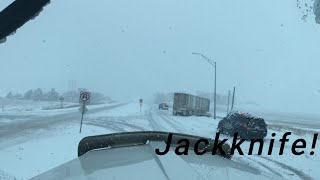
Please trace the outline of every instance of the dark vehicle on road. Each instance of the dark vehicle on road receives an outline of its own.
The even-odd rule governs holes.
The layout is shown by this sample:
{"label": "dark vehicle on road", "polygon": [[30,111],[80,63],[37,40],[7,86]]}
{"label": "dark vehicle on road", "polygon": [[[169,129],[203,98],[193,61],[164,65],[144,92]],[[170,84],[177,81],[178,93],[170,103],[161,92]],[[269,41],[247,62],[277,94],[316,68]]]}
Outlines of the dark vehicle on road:
{"label": "dark vehicle on road", "polygon": [[159,109],[162,110],[169,110],[169,105],[165,103],[160,103],[159,105]]}
{"label": "dark vehicle on road", "polygon": [[190,115],[204,116],[209,116],[210,100],[208,99],[196,96],[190,94],[182,93],[175,93],[174,96],[173,111],[173,115],[192,116]]}
{"label": "dark vehicle on road", "polygon": [[218,129],[220,133],[232,136],[236,133],[238,133],[239,138],[250,139],[263,139],[267,134],[267,125],[264,120],[264,119],[252,116],[252,115],[246,113],[236,112],[232,112],[220,121],[218,125]]}

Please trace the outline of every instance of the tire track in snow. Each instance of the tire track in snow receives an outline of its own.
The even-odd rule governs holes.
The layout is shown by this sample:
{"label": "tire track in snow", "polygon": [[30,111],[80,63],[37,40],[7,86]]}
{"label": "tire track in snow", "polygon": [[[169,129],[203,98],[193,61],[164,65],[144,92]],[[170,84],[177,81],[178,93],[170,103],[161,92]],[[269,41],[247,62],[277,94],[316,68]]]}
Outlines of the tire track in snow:
{"label": "tire track in snow", "polygon": [[[163,112],[159,112],[159,116],[160,116],[169,124],[179,130],[179,132],[188,134],[197,135],[197,136],[201,135],[202,137],[213,138],[216,132],[216,125],[215,127],[211,121],[209,124],[207,120],[201,121],[204,119],[198,119],[203,117],[191,116],[193,117],[180,117],[182,118],[186,118],[184,119],[175,118],[175,116],[172,116],[167,113]],[[193,124],[193,122],[196,122],[196,124]],[[185,125],[184,123],[185,121]]]}
{"label": "tire track in snow", "polygon": [[160,114],[159,117],[160,117],[168,124],[178,132],[181,133],[186,133],[184,134],[189,133],[189,134],[191,133],[187,131],[189,130],[185,130],[187,129],[182,127],[182,126],[177,125],[177,123],[175,123],[175,121],[166,115],[164,115]]}
{"label": "tire track in snow", "polygon": [[270,161],[278,165],[287,170],[292,172],[297,175],[300,179],[305,180],[313,180],[313,178],[307,175],[303,172],[293,167],[278,161],[274,160],[273,159],[261,156],[256,156],[259,157],[268,161]]}
{"label": "tire track in snow", "polygon": [[125,129],[127,128],[125,127],[130,128],[135,130],[144,131],[146,130],[143,127],[126,122],[130,119],[134,119],[138,117],[132,116],[132,117],[122,117],[124,118],[116,117],[107,117],[103,118],[91,119],[90,122],[85,122],[85,124],[88,124],[106,128],[106,129],[110,129],[116,132],[124,132],[129,131]]}
{"label": "tire track in snow", "polygon": [[256,160],[254,160],[250,158],[243,156],[244,158],[248,159],[248,160],[260,165],[261,166],[263,167],[275,175],[280,176],[278,177],[283,177],[282,174],[280,174],[277,170],[272,168],[273,167],[270,167],[263,163]]}
{"label": "tire track in snow", "polygon": [[148,112],[147,116],[146,116],[152,129],[158,131],[170,131],[170,130],[159,123],[154,119],[152,114],[152,110],[150,109]]}
{"label": "tire track in snow", "polygon": [[175,130],[175,132],[187,134],[193,134],[195,133],[188,130],[175,121],[176,120],[172,118],[166,114],[165,114],[162,112],[157,112],[156,115],[162,120],[164,120],[161,122],[164,122],[169,125],[169,126]]}
{"label": "tire track in snow", "polygon": [[[278,168],[280,167],[290,172],[291,172],[301,179],[306,180],[310,180],[314,179],[312,178],[301,171],[297,169],[296,168],[282,162],[275,160],[272,159],[261,155],[254,155],[255,158],[242,156],[245,158],[256,163],[260,166],[267,169],[273,173],[277,172],[278,172]],[[279,167],[276,168],[273,166],[265,164],[265,160],[266,160],[273,163]],[[279,173],[275,173],[277,174]]]}
{"label": "tire track in snow", "polygon": [[98,127],[102,127],[111,131],[116,132],[124,132],[125,130],[124,129],[119,127],[111,126],[106,127],[106,126],[99,124],[101,123],[93,122],[87,122],[83,124],[97,126]]}

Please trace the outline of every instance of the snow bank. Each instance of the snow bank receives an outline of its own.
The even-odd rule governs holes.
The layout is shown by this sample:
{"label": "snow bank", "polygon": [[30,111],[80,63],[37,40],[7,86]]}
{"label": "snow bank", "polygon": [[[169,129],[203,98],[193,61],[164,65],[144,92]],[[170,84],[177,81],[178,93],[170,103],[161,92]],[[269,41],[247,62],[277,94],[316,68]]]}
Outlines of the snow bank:
{"label": "snow bank", "polygon": [[81,134],[79,132],[79,125],[70,126],[61,126],[57,127],[51,131],[41,130],[30,136],[25,138],[28,138],[24,143],[20,143],[10,147],[6,148],[1,147],[0,155],[1,159],[0,163],[0,167],[3,171],[3,174],[0,170],[0,180],[1,178],[1,173],[5,177],[12,178],[7,173],[15,175],[18,179],[28,179],[73,159],[77,157],[77,150],[78,144],[82,138],[91,135],[106,134],[111,132],[105,129],[92,126],[84,125]]}

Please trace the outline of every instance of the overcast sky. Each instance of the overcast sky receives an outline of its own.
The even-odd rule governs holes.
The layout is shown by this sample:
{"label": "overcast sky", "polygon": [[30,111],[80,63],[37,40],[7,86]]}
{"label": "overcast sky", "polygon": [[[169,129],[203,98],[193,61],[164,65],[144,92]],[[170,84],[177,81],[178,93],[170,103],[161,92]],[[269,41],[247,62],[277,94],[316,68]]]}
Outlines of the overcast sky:
{"label": "overcast sky", "polygon": [[[0,93],[4,94],[9,91],[19,92],[38,87],[48,89],[52,87],[62,91],[67,90],[69,79],[77,80],[77,86],[104,93],[113,97],[145,97],[158,92],[180,91],[193,93],[197,91],[213,91],[213,68],[199,56],[192,55],[192,52],[200,52],[217,62],[217,92],[226,94],[233,86],[237,86],[237,98],[243,101],[254,101],[263,106],[281,108],[289,111],[304,110],[318,112],[320,105],[320,76],[319,72],[320,62],[320,26],[314,22],[314,16],[309,15],[306,22],[301,20],[301,13],[296,6],[296,1],[288,0],[281,1],[275,0],[266,1],[258,0],[221,1],[217,0],[134,0],[116,0],[112,1],[90,0],[53,0],[36,19],[29,22],[17,31],[15,35],[8,37],[7,42],[0,45],[1,79]],[[6,4],[6,0],[1,3],[1,10]]]}

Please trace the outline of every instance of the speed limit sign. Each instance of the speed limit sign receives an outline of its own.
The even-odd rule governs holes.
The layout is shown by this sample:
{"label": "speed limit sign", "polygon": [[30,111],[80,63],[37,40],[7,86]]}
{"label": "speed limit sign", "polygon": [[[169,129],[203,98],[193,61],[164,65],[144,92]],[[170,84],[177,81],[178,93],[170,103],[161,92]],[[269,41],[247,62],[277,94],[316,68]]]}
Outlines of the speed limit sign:
{"label": "speed limit sign", "polygon": [[81,93],[80,91],[80,95],[79,102],[82,103],[86,103],[86,104],[90,103],[91,93],[90,92],[86,92],[82,91]]}

